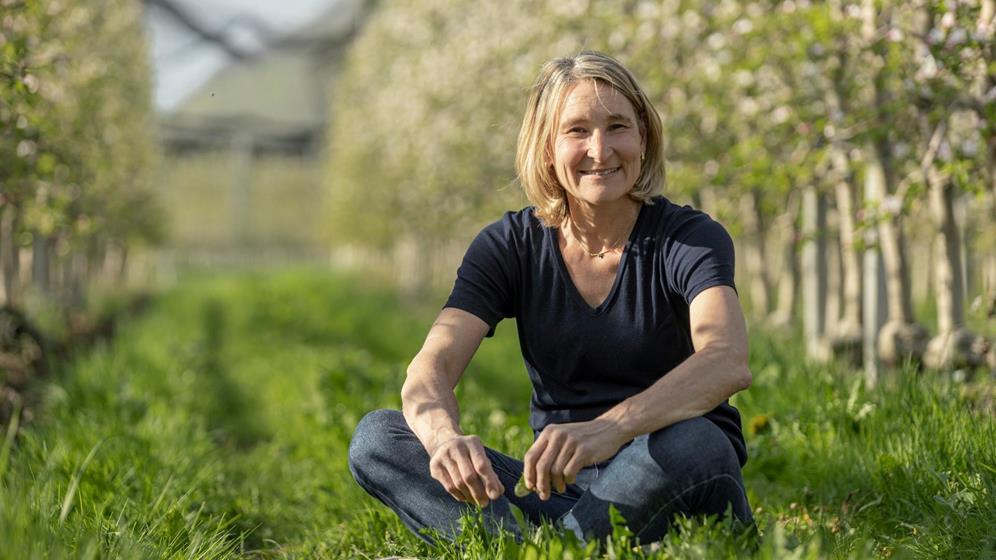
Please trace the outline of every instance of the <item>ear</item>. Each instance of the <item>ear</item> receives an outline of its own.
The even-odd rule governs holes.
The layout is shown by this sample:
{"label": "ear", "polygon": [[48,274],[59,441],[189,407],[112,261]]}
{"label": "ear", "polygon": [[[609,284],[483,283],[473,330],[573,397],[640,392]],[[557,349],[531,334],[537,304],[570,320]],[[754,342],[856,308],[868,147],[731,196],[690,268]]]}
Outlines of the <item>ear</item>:
{"label": "ear", "polygon": [[552,147],[548,145],[544,152],[543,159],[544,166],[551,169],[554,167],[554,160]]}

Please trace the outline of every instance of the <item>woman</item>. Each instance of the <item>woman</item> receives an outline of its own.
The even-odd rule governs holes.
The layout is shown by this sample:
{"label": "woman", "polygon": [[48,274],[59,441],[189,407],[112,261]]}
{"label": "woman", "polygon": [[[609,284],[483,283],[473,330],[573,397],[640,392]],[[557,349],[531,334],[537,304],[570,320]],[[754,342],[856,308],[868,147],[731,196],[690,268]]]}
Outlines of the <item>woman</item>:
{"label": "woman", "polygon": [[[660,539],[677,515],[731,514],[744,523],[752,522],[740,470],[747,457],[738,413],[726,400],[750,384],[745,323],[734,288],[733,242],[723,228],[705,214],[656,196],[664,180],[661,119],[631,74],[615,60],[601,53],[583,52],[576,56],[548,61],[534,85],[518,140],[516,168],[532,207],[509,213],[477,235],[460,266],[452,293],[410,366],[402,391],[403,411],[377,410],[360,421],[350,447],[350,467],[359,485],[393,509],[413,532],[429,527],[452,539],[459,519],[473,504],[483,507],[487,522],[516,531],[508,504],[517,505],[531,522],[553,519],[585,540],[610,534],[609,506],[613,504],[642,543]],[[537,436],[522,462],[484,446],[479,438],[460,431],[454,388],[477,347],[503,317],[516,317],[522,351],[533,386],[530,423]],[[513,489],[521,474],[532,493],[519,498]]]}

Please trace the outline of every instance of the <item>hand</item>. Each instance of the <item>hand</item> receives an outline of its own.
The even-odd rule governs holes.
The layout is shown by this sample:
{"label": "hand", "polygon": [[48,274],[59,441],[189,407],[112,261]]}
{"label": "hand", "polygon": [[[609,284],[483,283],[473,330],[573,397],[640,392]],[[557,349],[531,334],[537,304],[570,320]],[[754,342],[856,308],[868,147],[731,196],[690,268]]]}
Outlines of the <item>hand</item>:
{"label": "hand", "polygon": [[539,494],[541,500],[549,500],[551,487],[560,493],[566,492],[566,484],[573,484],[579,471],[584,467],[600,462],[613,456],[627,439],[613,423],[605,420],[596,419],[586,422],[547,425],[527,452],[524,458],[524,476],[526,486]]}
{"label": "hand", "polygon": [[493,469],[479,437],[472,435],[467,436],[457,436],[447,440],[432,450],[429,463],[431,476],[441,484],[449,494],[459,501],[476,504],[481,507],[487,506],[490,501],[499,498],[504,492],[504,488]]}

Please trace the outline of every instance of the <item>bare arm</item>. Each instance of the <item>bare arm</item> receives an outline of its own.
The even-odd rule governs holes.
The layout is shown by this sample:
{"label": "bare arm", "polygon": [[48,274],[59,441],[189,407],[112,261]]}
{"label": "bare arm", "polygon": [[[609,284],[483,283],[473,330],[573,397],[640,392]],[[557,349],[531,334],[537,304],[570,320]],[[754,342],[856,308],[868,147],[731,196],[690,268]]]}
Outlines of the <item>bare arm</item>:
{"label": "bare arm", "polygon": [[716,286],[703,291],[691,302],[689,310],[691,334],[695,353],[645,390],[625,400],[592,421],[548,426],[526,454],[524,475],[528,486],[537,490],[543,499],[548,499],[551,486],[562,492],[565,484],[573,482],[577,473],[584,467],[609,458],[625,443],[640,435],[653,432],[680,421],[702,415],[712,410],[735,393],[749,387],[752,378],[748,366],[748,345],[745,321],[735,291],[727,286]]}
{"label": "bare arm", "polygon": [[408,367],[406,380],[402,388],[402,410],[406,421],[426,450],[430,458],[430,473],[455,499],[485,505],[505,492],[485,454],[483,445],[477,436],[465,436],[459,426],[459,408],[453,391],[488,330],[488,325],[475,315],[459,309],[444,308],[433,324],[421,349]]}
{"label": "bare arm", "polygon": [[749,387],[752,378],[748,365],[748,342],[745,322],[735,291],[727,286],[717,286],[701,292],[691,303],[689,309],[691,335],[695,353],[644,391],[626,400],[604,413],[600,418],[616,426],[625,442],[639,435],[650,433],[683,420],[703,415],[713,409],[734,394]]}
{"label": "bare arm", "polygon": [[465,311],[446,307],[440,313],[431,327],[423,345],[408,367],[406,380],[401,393],[403,414],[408,424],[431,456],[440,443],[463,434],[459,427],[459,409],[454,393],[454,389],[488,330],[488,325],[476,316]]}

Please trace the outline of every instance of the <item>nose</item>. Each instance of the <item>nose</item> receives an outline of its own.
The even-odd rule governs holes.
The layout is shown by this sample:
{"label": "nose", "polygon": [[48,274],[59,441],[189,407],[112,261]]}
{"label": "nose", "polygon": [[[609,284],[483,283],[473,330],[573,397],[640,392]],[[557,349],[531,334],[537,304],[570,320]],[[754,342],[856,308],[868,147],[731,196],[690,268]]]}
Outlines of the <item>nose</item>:
{"label": "nose", "polygon": [[611,148],[604,132],[600,129],[595,129],[589,137],[588,144],[588,150],[587,154],[590,159],[597,161],[605,161],[611,155]]}

